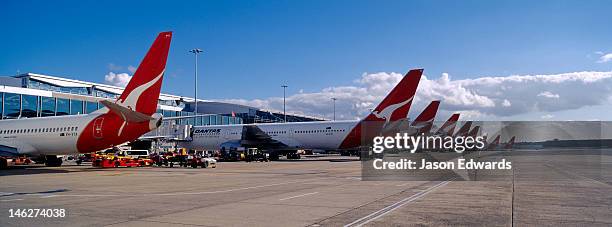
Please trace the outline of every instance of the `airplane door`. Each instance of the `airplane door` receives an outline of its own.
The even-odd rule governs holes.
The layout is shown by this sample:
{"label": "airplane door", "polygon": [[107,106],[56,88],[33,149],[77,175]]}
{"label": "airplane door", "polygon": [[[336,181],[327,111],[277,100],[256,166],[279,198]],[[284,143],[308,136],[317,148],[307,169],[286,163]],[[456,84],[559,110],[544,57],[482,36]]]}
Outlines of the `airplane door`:
{"label": "airplane door", "polygon": [[94,122],[93,131],[93,137],[97,139],[102,139],[103,137],[103,125],[104,117],[99,117],[101,118],[96,118]]}

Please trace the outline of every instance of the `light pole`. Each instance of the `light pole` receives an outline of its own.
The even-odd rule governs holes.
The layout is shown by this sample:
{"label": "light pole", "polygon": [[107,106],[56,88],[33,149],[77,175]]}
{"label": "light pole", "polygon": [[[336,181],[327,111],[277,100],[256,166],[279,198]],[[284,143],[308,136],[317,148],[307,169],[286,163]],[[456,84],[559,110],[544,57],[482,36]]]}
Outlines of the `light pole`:
{"label": "light pole", "polygon": [[286,88],[289,86],[285,85],[281,85],[282,88],[283,86],[283,110],[284,122],[287,122],[286,109]]}
{"label": "light pole", "polygon": [[202,50],[198,48],[195,48],[189,51],[189,52],[194,54],[195,58],[195,76],[194,93],[195,91],[194,100],[195,105],[194,108],[194,114],[197,114],[198,110],[197,91],[198,81],[197,83],[198,75],[198,54],[203,52]]}
{"label": "light pole", "polygon": [[336,119],[336,108],[335,103],[337,99],[338,98],[333,97],[331,98],[333,101],[333,121],[337,120]]}

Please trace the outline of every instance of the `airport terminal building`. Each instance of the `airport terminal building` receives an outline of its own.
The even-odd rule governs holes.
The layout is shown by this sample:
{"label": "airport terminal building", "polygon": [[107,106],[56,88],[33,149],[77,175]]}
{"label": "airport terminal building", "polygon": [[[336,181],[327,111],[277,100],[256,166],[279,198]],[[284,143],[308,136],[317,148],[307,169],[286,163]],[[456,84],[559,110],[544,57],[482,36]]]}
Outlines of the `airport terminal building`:
{"label": "airport terminal building", "polygon": [[[115,99],[123,92],[123,88],[114,86],[32,73],[27,73],[14,76],[0,77],[0,119],[11,119],[68,115],[87,114],[103,107],[98,101],[102,99]],[[202,100],[198,99],[198,107],[197,114],[202,116],[178,120],[174,123],[181,125],[216,125],[250,123],[262,123],[281,122],[285,119],[283,113],[269,111],[247,106],[227,103]],[[194,107],[194,98],[161,93],[158,102],[158,112],[162,113],[164,117],[188,116],[196,114]],[[312,121],[325,120],[320,118],[287,114],[287,121],[291,122],[302,121]]]}

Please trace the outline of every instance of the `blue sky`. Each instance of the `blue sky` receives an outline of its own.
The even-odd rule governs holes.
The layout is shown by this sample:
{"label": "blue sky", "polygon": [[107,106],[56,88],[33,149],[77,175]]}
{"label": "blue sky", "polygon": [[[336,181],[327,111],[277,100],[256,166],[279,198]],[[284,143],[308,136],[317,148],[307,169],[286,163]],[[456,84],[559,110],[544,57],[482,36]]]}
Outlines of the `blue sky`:
{"label": "blue sky", "polygon": [[382,3],[373,1],[183,1],[179,4],[166,1],[57,1],[1,1],[0,6],[0,19],[4,33],[0,38],[0,75],[13,75],[17,72],[34,72],[102,83],[106,74],[128,72],[127,66],[137,66],[158,31],[171,30],[175,32],[163,88],[165,92],[182,95],[192,95],[193,57],[186,51],[196,46],[206,51],[201,57],[199,88],[200,99],[262,99],[282,95],[281,84],[289,84],[288,93],[317,92],[327,87],[351,85],[365,73],[388,72],[404,73],[411,68],[425,68],[427,77],[434,79],[448,72],[454,80],[480,77],[534,74],[553,74],[581,71],[610,71],[612,62],[598,63],[600,55],[612,52],[612,32],[610,28],[612,3],[608,1],[386,1]]}

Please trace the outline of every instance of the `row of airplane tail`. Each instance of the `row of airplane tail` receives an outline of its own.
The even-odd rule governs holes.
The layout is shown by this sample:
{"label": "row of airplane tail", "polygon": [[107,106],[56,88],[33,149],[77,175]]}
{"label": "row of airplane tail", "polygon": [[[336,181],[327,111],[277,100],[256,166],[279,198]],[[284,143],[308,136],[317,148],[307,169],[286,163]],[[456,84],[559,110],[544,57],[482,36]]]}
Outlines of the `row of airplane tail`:
{"label": "row of airplane tail", "polygon": [[[4,120],[0,121],[0,156],[37,155],[46,156],[48,166],[61,166],[61,161],[56,155],[94,152],[135,140],[144,134],[160,127],[164,118],[156,110],[172,36],[172,32],[163,32],[158,35],[123,92],[117,100],[103,100],[99,102],[105,107],[90,114],[22,119]],[[355,150],[370,138],[381,133],[384,129],[396,125],[406,125],[414,133],[430,133],[434,126],[434,120],[440,104],[440,100],[432,101],[414,121],[410,122],[407,117],[424,69],[414,69],[409,71],[372,112],[361,120],[345,121],[296,122],[278,123],[194,126],[192,131],[190,140],[178,142],[179,146],[194,150],[235,150],[241,148],[254,148],[286,154],[302,149],[333,150]],[[472,122],[467,122],[454,134],[454,130],[461,114],[455,113],[433,133],[459,136],[479,134],[479,126],[470,129]],[[498,136],[490,145],[500,143]],[[513,144],[514,136],[509,144]]]}

